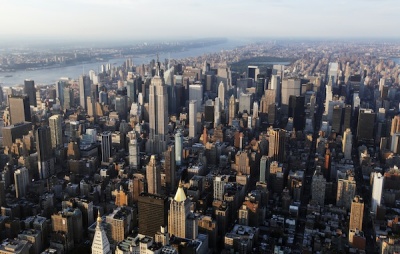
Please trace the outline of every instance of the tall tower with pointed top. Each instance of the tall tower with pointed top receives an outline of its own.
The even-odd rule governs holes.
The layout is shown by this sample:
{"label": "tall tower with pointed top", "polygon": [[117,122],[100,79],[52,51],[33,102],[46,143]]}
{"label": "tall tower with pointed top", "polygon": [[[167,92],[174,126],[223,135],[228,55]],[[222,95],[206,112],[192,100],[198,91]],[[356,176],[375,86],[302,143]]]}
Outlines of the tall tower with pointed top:
{"label": "tall tower with pointed top", "polygon": [[102,219],[99,211],[97,221],[97,225],[95,231],[95,233],[92,245],[92,254],[111,254],[111,251],[109,242],[105,232],[103,228],[102,227]]}
{"label": "tall tower with pointed top", "polygon": [[229,100],[229,124],[231,127],[233,119],[235,118],[236,112],[236,106],[235,97],[232,95]]}
{"label": "tall tower with pointed top", "polygon": [[164,79],[158,75],[160,75],[159,65],[157,66],[156,75],[152,78],[151,83],[149,89],[149,129],[150,127],[149,138],[147,148],[147,152],[150,153],[160,155],[166,150],[167,141],[168,109],[168,99],[167,88],[164,83]]}
{"label": "tall tower with pointed top", "polygon": [[197,236],[197,221],[191,213],[190,208],[190,200],[186,196],[184,191],[182,182],[180,182],[178,189],[173,200],[171,200],[169,213],[168,216],[168,228],[170,235],[174,235],[178,237],[184,238],[195,239]]}

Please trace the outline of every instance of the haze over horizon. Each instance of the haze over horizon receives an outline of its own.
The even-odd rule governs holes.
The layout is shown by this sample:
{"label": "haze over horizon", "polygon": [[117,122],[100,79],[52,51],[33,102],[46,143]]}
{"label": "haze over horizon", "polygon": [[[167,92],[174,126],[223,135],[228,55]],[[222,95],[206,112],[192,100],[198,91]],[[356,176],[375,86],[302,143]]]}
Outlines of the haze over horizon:
{"label": "haze over horizon", "polygon": [[192,39],[208,37],[245,38],[264,37],[301,38],[397,38],[396,25],[400,23],[400,2],[393,0],[355,0],[351,1],[343,0],[332,1],[304,0],[297,1],[291,0],[259,0],[237,1],[221,0],[214,2],[209,0],[197,1],[171,0],[167,2],[160,0],[116,0],[112,1],[102,0],[15,0],[11,1],[0,1],[0,9],[4,12],[0,17],[1,26],[0,33],[0,38],[5,41],[19,40],[28,37],[32,40],[73,41],[109,41],[128,40]]}

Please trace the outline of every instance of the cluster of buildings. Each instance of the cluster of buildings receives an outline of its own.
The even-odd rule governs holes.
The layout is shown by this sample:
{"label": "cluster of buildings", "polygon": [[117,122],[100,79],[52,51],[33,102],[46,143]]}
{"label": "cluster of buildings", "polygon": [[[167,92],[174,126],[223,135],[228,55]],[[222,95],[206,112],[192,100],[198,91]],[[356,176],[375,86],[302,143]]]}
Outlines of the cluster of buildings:
{"label": "cluster of buildings", "polygon": [[102,65],[100,73],[92,71],[76,80],[62,79],[53,86],[38,87],[32,80],[25,80],[23,88],[0,89],[3,109],[2,146],[0,164],[0,240],[0,253],[67,253],[71,251],[91,251],[95,253],[298,253],[374,253],[394,253],[399,250],[399,189],[397,183],[400,173],[398,166],[400,126],[398,89],[400,72],[397,65],[374,54],[308,51],[300,69],[298,60],[292,65],[248,66],[246,73],[234,73],[226,61],[202,62],[190,65],[174,61],[152,61],[147,65],[136,66],[129,59],[120,67]]}

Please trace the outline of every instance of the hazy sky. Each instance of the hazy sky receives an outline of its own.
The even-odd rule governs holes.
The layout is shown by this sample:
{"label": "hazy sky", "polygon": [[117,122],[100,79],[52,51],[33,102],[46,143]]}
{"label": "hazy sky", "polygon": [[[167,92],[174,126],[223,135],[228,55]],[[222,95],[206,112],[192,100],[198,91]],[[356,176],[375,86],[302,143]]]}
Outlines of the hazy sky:
{"label": "hazy sky", "polygon": [[400,37],[399,27],[400,21],[400,0],[197,0],[59,0],[0,0],[0,39],[30,36],[34,38],[50,37],[60,39],[80,40],[127,39],[191,39],[203,37],[287,37],[291,38],[302,37]]}

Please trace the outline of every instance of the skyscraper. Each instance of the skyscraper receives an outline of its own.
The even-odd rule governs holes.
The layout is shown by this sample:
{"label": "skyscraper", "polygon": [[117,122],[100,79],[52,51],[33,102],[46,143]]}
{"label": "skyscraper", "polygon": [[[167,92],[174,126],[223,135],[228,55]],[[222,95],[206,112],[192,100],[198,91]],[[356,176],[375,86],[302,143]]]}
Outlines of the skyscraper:
{"label": "skyscraper", "polygon": [[196,136],[198,131],[197,128],[197,103],[199,103],[195,100],[191,100],[189,103],[189,137],[193,137],[192,138]]}
{"label": "skyscraper", "polygon": [[49,126],[42,126],[37,129],[36,134],[36,147],[38,155],[38,162],[39,178],[42,179],[46,179],[51,176],[54,175],[54,157],[53,157],[51,141],[50,128]]}
{"label": "skyscraper", "polygon": [[357,130],[357,137],[358,141],[364,140],[365,141],[369,141],[373,140],[374,136],[375,115],[374,111],[370,109],[360,109],[359,112]]}
{"label": "skyscraper", "polygon": [[139,227],[139,233],[148,236],[154,237],[155,234],[160,230],[160,226],[166,226],[168,223],[168,208],[167,204],[168,202],[167,197],[163,196],[146,193],[141,193],[138,199],[138,207],[139,221],[138,219]]}
{"label": "skyscraper", "polygon": [[156,74],[152,79],[149,88],[149,126],[150,130],[148,143],[147,148],[147,152],[153,154],[161,155],[165,151],[167,143],[167,136],[168,130],[167,131],[168,120],[168,98],[167,89],[164,83],[164,79],[159,76],[159,68]]}
{"label": "skyscraper", "polygon": [[91,84],[90,77],[86,75],[81,75],[79,78],[79,87],[80,101],[80,105],[83,109],[87,110],[87,100],[86,98],[90,96],[91,92]]}
{"label": "skyscraper", "polygon": [[375,172],[372,174],[373,180],[372,196],[371,201],[371,210],[376,216],[378,206],[380,206],[381,205],[382,195],[383,190],[384,178],[381,173]]}
{"label": "skyscraper", "polygon": [[215,98],[214,109],[214,127],[218,126],[220,123],[220,111],[221,111],[220,107],[221,103],[220,102],[220,98],[218,97]]}
{"label": "skyscraper", "polygon": [[16,194],[16,198],[24,198],[27,192],[27,188],[29,184],[29,173],[27,168],[23,167],[24,168],[17,169],[14,173],[14,181]]}
{"label": "skyscraper", "polygon": [[159,164],[156,159],[155,155],[152,155],[148,164],[146,167],[146,177],[148,185],[148,193],[153,194],[160,194],[161,188],[161,169]]}
{"label": "skyscraper", "polygon": [[11,124],[15,124],[27,121],[31,123],[31,114],[29,101],[29,97],[25,96],[11,96],[8,98],[9,102],[9,107],[11,122]]}
{"label": "skyscraper", "polygon": [[221,81],[218,87],[218,96],[220,99],[221,105],[221,109],[224,110],[225,108],[225,86],[223,82]]}
{"label": "skyscraper", "polygon": [[270,166],[269,157],[265,155],[261,157],[260,162],[260,176],[259,181],[262,182],[267,182],[268,177],[269,173],[269,164]]}
{"label": "skyscraper", "polygon": [[24,81],[24,93],[28,96],[29,100],[29,105],[36,107],[37,105],[36,92],[35,85],[33,80],[27,80],[29,79],[25,80]]}
{"label": "skyscraper", "polygon": [[259,66],[248,66],[247,75],[248,78],[252,78],[255,81],[257,81],[257,77],[260,71],[258,67]]}
{"label": "skyscraper", "polygon": [[171,191],[174,190],[175,186],[175,171],[176,167],[175,154],[175,146],[173,145],[169,145],[167,149],[164,153],[165,163],[164,161],[165,178],[165,182],[167,191]]}
{"label": "skyscraper", "polygon": [[62,124],[62,119],[61,115],[54,115],[49,118],[49,123],[51,138],[51,145],[52,149],[59,147],[63,145],[63,141]]}
{"label": "skyscraper", "polygon": [[195,239],[197,236],[197,219],[189,217],[190,213],[190,200],[187,198],[183,189],[183,185],[180,183],[177,191],[175,196],[173,200],[171,200],[170,207],[168,215],[168,227],[170,235],[172,235],[183,238]]}
{"label": "skyscraper", "polygon": [[342,144],[342,151],[344,154],[344,158],[348,160],[352,159],[351,158],[352,148],[352,140],[353,136],[351,130],[348,128],[347,128],[343,135]]}
{"label": "skyscraper", "polygon": [[64,92],[66,87],[67,81],[67,80],[62,79],[64,80],[59,80],[56,84],[56,97],[60,100],[60,104],[63,108],[64,104]]}
{"label": "skyscraper", "polygon": [[359,196],[358,195],[353,198],[351,205],[350,219],[349,226],[349,230],[356,229],[362,231],[363,218],[364,212],[364,204],[363,199]]}
{"label": "skyscraper", "polygon": [[318,204],[319,205],[322,207],[324,206],[325,196],[326,184],[326,180],[321,172],[320,166],[319,168],[318,166],[312,178],[311,191],[312,189],[312,200],[316,201]]}
{"label": "skyscraper", "polygon": [[195,100],[197,101],[197,105],[196,105],[198,113],[199,111],[200,113],[203,100],[203,86],[201,83],[197,83],[196,81],[196,83],[189,85],[189,101]]}
{"label": "skyscraper", "polygon": [[101,134],[101,143],[102,161],[104,163],[108,163],[111,156],[112,139],[110,131],[106,131]]}
{"label": "skyscraper", "polygon": [[182,132],[179,130],[178,130],[175,135],[175,153],[176,165],[179,166],[181,165],[182,161],[183,141]]}
{"label": "skyscraper", "polygon": [[236,115],[236,103],[234,95],[232,95],[229,100],[229,120],[228,124],[231,126],[234,119]]}
{"label": "skyscraper", "polygon": [[274,129],[270,128],[268,132],[269,134],[269,148],[268,155],[272,160],[282,162],[285,160],[285,145],[286,131],[282,129]]}
{"label": "skyscraper", "polygon": [[350,209],[351,207],[351,203],[356,192],[356,182],[353,175],[352,176],[351,174],[347,176],[347,179],[338,179],[338,181],[336,203],[337,206],[347,208],[345,209]]}
{"label": "skyscraper", "polygon": [[95,230],[95,234],[93,240],[91,248],[92,252],[92,254],[109,254],[113,253],[111,251],[109,242],[106,233],[102,227],[102,219],[99,211],[97,221],[97,225]]}
{"label": "skyscraper", "polygon": [[139,168],[140,164],[140,160],[139,156],[140,150],[135,131],[131,131],[128,133],[129,141],[129,161],[130,167],[134,168],[135,169]]}

